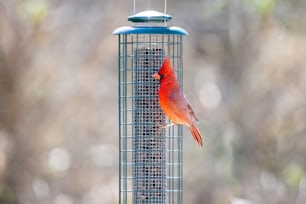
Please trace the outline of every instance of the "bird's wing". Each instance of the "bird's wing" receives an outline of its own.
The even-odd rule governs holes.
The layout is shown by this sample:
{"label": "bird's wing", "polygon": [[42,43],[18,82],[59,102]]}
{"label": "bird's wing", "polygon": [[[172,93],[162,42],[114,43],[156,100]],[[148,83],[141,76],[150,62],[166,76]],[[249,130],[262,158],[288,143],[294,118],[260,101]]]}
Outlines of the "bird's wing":
{"label": "bird's wing", "polygon": [[182,121],[181,123],[187,124],[189,125],[193,123],[194,122],[198,122],[198,120],[192,108],[184,94],[181,90],[177,90],[179,91],[175,91],[169,94],[169,105],[173,111],[173,115],[178,119]]}
{"label": "bird's wing", "polygon": [[[192,120],[198,123],[198,119],[193,110],[191,106],[187,100],[187,104],[188,104],[187,107],[188,110],[190,115],[191,115],[194,120]],[[186,98],[184,99],[188,100]]]}

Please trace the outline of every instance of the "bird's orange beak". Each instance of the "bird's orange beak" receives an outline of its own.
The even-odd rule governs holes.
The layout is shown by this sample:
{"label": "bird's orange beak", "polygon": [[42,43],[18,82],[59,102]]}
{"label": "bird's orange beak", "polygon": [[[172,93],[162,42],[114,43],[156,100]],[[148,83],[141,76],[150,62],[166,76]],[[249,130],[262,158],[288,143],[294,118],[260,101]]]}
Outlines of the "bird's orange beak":
{"label": "bird's orange beak", "polygon": [[153,77],[153,78],[157,80],[160,80],[161,77],[160,76],[157,72],[151,76]]}

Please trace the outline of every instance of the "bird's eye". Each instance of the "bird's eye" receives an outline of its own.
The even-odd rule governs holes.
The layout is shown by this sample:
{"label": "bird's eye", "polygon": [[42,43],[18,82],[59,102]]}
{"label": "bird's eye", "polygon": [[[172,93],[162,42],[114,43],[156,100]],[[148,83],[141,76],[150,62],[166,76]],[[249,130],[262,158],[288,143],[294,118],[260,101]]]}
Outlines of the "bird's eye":
{"label": "bird's eye", "polygon": [[159,74],[160,76],[160,80],[162,80],[164,76],[164,74]]}

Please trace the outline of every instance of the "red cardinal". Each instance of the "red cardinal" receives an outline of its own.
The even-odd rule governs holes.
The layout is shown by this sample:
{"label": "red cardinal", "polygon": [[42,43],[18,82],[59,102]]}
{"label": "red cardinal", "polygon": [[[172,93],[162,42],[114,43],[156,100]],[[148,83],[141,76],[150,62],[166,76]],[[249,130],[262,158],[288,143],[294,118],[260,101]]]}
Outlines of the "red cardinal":
{"label": "red cardinal", "polygon": [[202,137],[196,125],[198,120],[195,114],[186,98],[184,94],[180,88],[174,72],[170,64],[170,60],[166,57],[162,66],[158,72],[153,75],[153,79],[154,78],[160,81],[159,94],[159,100],[161,108],[164,112],[174,124],[181,124],[189,127],[191,133],[195,141],[201,146],[203,146]]}

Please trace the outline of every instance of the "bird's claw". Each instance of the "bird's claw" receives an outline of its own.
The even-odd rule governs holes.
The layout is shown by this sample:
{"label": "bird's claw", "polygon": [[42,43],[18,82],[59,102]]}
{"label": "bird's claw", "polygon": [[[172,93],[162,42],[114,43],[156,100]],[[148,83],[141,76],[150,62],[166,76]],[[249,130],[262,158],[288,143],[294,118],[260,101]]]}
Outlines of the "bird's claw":
{"label": "bird's claw", "polygon": [[161,127],[161,128],[165,128],[170,127],[176,125],[174,123],[171,123],[167,124]]}

